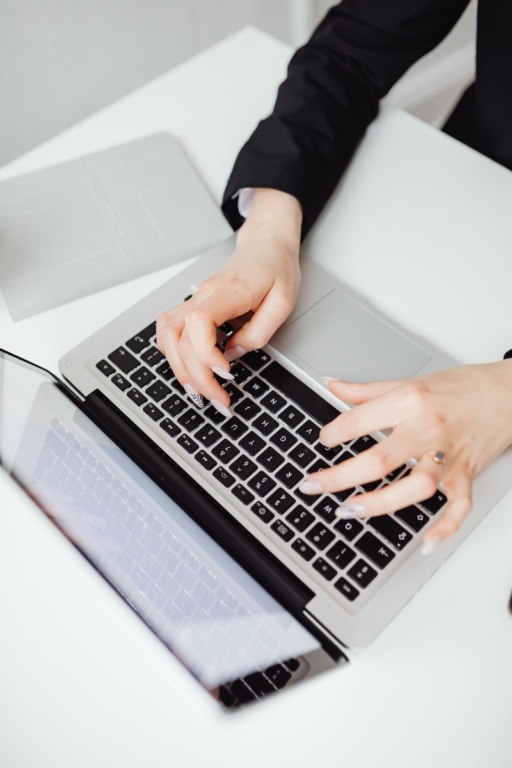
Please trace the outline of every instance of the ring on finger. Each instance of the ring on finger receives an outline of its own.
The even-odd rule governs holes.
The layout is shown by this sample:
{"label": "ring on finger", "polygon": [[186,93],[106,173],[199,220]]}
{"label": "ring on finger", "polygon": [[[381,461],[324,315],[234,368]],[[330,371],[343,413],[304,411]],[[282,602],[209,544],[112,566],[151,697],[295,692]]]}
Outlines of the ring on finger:
{"label": "ring on finger", "polygon": [[444,453],[441,451],[429,451],[422,455],[422,458],[426,457],[430,459],[434,462],[439,465],[446,466],[446,461]]}

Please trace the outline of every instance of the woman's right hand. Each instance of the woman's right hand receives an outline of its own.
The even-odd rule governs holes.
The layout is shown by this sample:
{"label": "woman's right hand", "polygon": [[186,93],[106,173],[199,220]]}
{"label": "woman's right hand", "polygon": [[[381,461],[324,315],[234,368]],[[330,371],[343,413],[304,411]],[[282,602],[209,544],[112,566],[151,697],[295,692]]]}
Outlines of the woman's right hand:
{"label": "woman's right hand", "polygon": [[[229,361],[241,356],[247,351],[264,346],[290,313],[296,301],[300,282],[299,253],[302,211],[298,200],[290,195],[273,189],[256,189],[250,214],[238,233],[236,249],[233,255],[217,273],[200,285],[197,291],[190,300],[161,314],[157,320],[157,342],[160,349],[166,356],[176,376],[191,397],[198,394],[208,398],[218,410],[229,407],[229,396],[214,377],[214,373],[229,379]],[[224,356],[216,346],[216,329],[225,322],[250,312],[254,313],[250,319],[229,341]]]}

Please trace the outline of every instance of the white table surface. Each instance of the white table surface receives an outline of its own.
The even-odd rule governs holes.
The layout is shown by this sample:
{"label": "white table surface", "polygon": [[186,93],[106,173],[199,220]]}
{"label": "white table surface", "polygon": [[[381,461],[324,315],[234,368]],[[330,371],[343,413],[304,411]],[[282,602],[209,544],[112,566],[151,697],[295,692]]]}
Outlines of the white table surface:
{"label": "white table surface", "polygon": [[[512,580],[512,495],[507,496],[381,635],[353,663],[235,716],[225,716],[211,708],[192,680],[42,515],[24,505],[18,490],[0,476],[0,764],[6,768],[155,767],[318,765],[319,761],[345,768],[510,767],[512,747],[508,729],[512,710],[512,620],[505,611]],[[464,361],[498,359],[512,343],[512,175],[407,115],[393,112],[376,122],[342,185],[310,238],[304,250],[410,327]],[[259,118],[269,111],[290,52],[286,46],[250,28],[224,41],[5,167],[1,179],[160,130],[168,130],[178,137],[217,200],[220,196],[238,148]],[[173,273],[173,267],[15,324],[0,299],[0,344],[56,371],[60,355]]]}

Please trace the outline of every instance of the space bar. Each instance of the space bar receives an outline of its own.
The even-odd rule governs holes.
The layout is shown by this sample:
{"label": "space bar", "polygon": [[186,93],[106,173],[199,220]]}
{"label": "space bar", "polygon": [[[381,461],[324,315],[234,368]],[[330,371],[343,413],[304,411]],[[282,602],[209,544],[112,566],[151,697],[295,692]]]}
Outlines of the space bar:
{"label": "space bar", "polygon": [[274,361],[263,370],[259,372],[260,377],[264,379],[283,394],[292,400],[298,405],[309,415],[323,425],[333,420],[340,412],[295,376],[278,363]]}

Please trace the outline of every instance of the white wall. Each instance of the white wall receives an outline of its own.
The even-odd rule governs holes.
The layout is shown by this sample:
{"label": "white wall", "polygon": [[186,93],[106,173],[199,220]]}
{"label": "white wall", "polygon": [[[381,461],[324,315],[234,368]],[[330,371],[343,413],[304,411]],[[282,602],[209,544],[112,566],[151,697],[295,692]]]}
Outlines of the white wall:
{"label": "white wall", "polygon": [[290,0],[43,0],[0,0],[0,165],[33,147],[242,26],[253,24],[287,41],[290,37]]}

